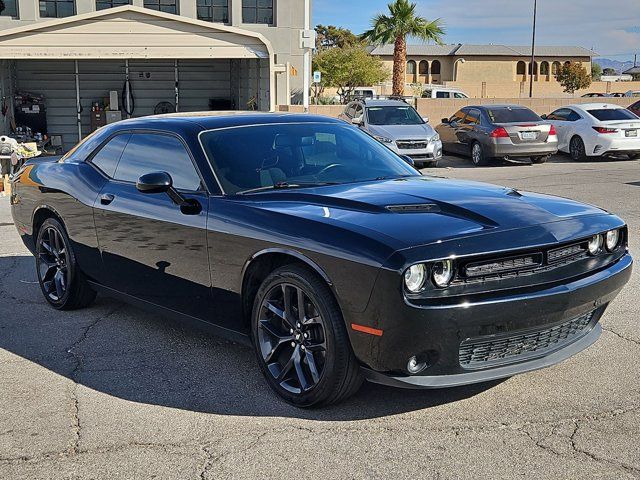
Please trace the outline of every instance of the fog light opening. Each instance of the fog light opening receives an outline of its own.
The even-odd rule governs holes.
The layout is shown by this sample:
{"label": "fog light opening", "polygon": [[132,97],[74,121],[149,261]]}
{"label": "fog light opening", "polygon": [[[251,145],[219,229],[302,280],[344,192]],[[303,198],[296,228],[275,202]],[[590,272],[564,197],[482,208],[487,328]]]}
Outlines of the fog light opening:
{"label": "fog light opening", "polygon": [[417,356],[413,356],[409,358],[407,365],[407,371],[411,374],[417,374],[427,368],[428,362],[421,358]]}

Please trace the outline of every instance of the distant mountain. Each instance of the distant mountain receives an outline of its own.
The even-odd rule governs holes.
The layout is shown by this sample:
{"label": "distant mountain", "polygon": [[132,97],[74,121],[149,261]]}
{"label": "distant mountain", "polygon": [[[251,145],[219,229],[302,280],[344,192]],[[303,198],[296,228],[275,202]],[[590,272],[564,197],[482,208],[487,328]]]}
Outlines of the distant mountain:
{"label": "distant mountain", "polygon": [[628,69],[633,67],[633,61],[628,61],[622,62],[617,60],[613,60],[605,58],[594,58],[592,62],[599,64],[603,69],[608,68],[613,68],[618,74]]}

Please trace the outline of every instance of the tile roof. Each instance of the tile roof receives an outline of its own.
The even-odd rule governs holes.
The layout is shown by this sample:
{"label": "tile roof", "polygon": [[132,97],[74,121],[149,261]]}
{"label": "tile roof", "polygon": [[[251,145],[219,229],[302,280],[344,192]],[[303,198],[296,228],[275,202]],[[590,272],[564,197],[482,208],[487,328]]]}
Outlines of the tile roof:
{"label": "tile roof", "polygon": [[[482,45],[465,44],[447,45],[424,45],[407,45],[407,55],[441,56],[472,56],[477,55],[500,56],[530,56],[531,52],[531,46],[521,46],[494,44]],[[536,56],[556,57],[591,57],[596,56],[596,53],[583,47],[573,46],[536,46],[535,52]],[[373,48],[370,50],[373,55],[393,55],[393,45],[390,44]]]}

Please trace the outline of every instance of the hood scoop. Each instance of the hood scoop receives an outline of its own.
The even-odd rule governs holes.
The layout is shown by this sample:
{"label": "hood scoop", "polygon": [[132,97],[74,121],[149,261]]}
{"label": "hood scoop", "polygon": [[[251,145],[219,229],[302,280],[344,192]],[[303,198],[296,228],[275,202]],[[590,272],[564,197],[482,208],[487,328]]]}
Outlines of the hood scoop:
{"label": "hood scoop", "polygon": [[439,205],[432,203],[427,203],[423,204],[414,204],[392,205],[385,207],[390,211],[394,213],[437,213],[442,211]]}

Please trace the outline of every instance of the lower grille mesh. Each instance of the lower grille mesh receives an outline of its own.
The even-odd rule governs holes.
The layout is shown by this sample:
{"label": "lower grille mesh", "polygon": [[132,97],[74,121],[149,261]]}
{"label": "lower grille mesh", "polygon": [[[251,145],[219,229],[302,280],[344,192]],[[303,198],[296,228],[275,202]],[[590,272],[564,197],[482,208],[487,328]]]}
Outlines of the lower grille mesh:
{"label": "lower grille mesh", "polygon": [[459,351],[459,362],[462,367],[472,369],[489,367],[499,364],[513,363],[524,360],[528,357],[538,357],[569,344],[585,334],[596,311],[592,311],[586,314],[550,328],[517,335],[489,340],[482,340],[483,337],[466,340],[461,343]]}

